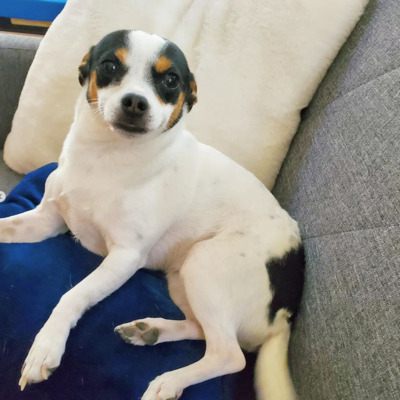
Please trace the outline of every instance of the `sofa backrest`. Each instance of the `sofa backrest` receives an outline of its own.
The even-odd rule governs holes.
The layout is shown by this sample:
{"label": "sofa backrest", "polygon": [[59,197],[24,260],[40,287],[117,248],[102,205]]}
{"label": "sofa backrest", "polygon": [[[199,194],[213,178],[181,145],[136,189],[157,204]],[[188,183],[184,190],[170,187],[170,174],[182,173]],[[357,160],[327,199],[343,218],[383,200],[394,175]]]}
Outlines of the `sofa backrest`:
{"label": "sofa backrest", "polygon": [[0,33],[0,149],[2,149],[4,144],[5,139],[11,128],[12,119],[18,104],[18,100],[28,71],[40,42],[41,38],[36,36]]}
{"label": "sofa backrest", "polygon": [[400,115],[399,111],[400,71],[400,5],[398,0],[375,0],[370,2],[366,12],[332,65],[308,109],[303,111],[303,118],[276,183],[274,193],[283,206],[299,222],[307,258],[305,287],[302,305],[291,340],[291,358],[294,382],[300,399],[317,400],[371,399],[382,400],[400,398],[400,370],[398,346],[400,319],[399,273],[400,235]]}

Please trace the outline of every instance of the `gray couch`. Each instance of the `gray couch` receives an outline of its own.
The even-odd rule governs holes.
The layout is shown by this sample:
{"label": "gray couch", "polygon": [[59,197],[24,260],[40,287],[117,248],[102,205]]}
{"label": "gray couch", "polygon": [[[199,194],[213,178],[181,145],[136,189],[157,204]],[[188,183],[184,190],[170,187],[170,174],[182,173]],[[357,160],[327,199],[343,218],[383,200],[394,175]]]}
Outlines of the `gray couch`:
{"label": "gray couch", "polygon": [[[400,131],[400,3],[396,0],[371,0],[366,12],[332,66],[310,105],[302,114],[302,122],[278,178],[274,191],[281,204],[299,221],[307,255],[307,269],[305,291],[300,315],[295,326],[291,344],[290,359],[294,380],[301,400],[400,400]],[[9,129],[23,81],[40,39],[0,34],[0,148]],[[0,162],[0,190],[7,192],[21,178]]]}

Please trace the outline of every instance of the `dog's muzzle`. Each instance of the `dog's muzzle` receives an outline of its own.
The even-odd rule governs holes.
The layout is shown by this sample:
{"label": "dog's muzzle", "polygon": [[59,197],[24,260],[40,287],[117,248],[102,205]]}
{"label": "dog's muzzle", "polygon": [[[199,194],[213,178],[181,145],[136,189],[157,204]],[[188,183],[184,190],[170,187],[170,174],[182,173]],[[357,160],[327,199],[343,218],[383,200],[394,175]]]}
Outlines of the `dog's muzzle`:
{"label": "dog's muzzle", "polygon": [[120,113],[113,123],[114,127],[127,132],[134,133],[146,133],[147,129],[146,128],[147,116],[149,108],[148,102],[146,98],[140,95],[133,93],[129,93],[124,95],[121,99],[120,106]]}

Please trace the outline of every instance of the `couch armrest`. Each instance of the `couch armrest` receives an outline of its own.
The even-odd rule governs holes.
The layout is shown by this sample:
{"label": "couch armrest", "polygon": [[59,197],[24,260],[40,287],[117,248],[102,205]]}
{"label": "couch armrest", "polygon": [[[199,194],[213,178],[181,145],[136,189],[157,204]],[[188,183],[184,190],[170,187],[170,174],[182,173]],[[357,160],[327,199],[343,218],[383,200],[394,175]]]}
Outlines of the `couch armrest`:
{"label": "couch armrest", "polygon": [[12,119],[18,104],[19,97],[29,68],[31,64],[41,39],[40,37],[18,35],[14,34],[0,33],[0,149],[2,149],[4,144],[5,139],[11,128]]}

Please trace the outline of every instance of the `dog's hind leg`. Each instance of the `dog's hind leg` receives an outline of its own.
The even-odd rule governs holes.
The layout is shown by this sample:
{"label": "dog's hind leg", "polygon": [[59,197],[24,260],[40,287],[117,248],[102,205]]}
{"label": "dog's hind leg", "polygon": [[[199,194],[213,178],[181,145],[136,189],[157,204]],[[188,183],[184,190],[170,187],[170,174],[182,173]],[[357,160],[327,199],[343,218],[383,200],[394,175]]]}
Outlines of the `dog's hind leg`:
{"label": "dog's hind leg", "polygon": [[186,320],[168,320],[161,318],[146,318],[117,326],[115,329],[127,343],[138,345],[152,345],[165,342],[185,340],[200,340],[204,339],[203,331],[200,325],[196,320],[188,303],[182,278],[179,273],[174,270],[167,273],[169,293],[172,299],[185,315]]}
{"label": "dog's hind leg", "polygon": [[234,304],[230,305],[230,287],[220,282],[222,277],[219,273],[219,263],[224,261],[226,254],[219,254],[214,250],[218,249],[219,243],[215,246],[210,244],[202,245],[197,244],[191,251],[181,270],[181,275],[184,283],[189,304],[203,330],[206,343],[206,352],[202,359],[191,365],[163,374],[152,381],[141,400],[166,400],[179,398],[186,387],[219,376],[240,371],[245,367],[245,358],[237,340],[236,323],[231,308]]}
{"label": "dog's hind leg", "polygon": [[199,340],[204,339],[202,328],[195,320],[168,320],[161,318],[146,318],[117,326],[115,329],[127,343],[138,345],[153,345],[165,342],[184,340]]}
{"label": "dog's hind leg", "polygon": [[161,375],[152,381],[141,400],[164,400],[177,399],[181,396],[184,389],[194,384],[223,375],[233,373],[242,370],[245,366],[245,358],[237,342],[235,337],[228,337],[224,335],[218,335],[217,331],[210,330],[206,335],[206,341],[207,345],[206,352],[203,358],[195,363],[177,370],[165,373]]}

